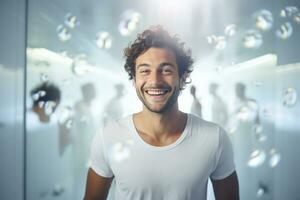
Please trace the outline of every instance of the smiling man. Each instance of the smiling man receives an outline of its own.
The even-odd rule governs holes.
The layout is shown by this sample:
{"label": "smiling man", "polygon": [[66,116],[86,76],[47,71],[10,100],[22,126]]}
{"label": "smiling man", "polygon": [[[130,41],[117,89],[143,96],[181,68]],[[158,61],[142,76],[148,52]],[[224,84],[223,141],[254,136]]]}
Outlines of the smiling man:
{"label": "smiling man", "polygon": [[137,94],[143,105],[142,111],[114,122],[108,123],[104,130],[95,135],[91,150],[91,165],[88,173],[85,200],[105,200],[113,178],[115,179],[115,200],[206,200],[208,178],[212,180],[215,195],[217,200],[239,200],[238,182],[233,161],[232,147],[226,133],[220,126],[203,120],[193,115],[182,112],[178,109],[178,96],[185,86],[187,78],[192,71],[193,62],[189,51],[185,49],[183,44],[177,36],[172,36],[161,27],[159,26],[144,31],[124,52],[126,58],[125,69],[134,83]]}

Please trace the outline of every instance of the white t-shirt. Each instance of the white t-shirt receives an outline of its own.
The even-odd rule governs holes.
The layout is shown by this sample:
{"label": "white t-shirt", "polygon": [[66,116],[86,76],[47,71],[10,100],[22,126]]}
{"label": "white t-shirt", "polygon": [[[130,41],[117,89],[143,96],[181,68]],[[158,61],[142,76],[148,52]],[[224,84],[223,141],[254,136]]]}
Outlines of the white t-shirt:
{"label": "white t-shirt", "polygon": [[102,132],[95,134],[91,149],[91,168],[98,174],[103,177],[115,177],[116,182],[115,195],[115,200],[206,200],[206,195],[208,178],[216,180],[223,179],[232,174],[235,170],[233,159],[232,147],[228,137],[224,130],[214,123],[208,122],[188,113],[187,124],[181,136],[173,143],[169,145],[161,147],[152,146],[144,141],[137,132],[134,126],[132,115],[115,122],[108,123]]}

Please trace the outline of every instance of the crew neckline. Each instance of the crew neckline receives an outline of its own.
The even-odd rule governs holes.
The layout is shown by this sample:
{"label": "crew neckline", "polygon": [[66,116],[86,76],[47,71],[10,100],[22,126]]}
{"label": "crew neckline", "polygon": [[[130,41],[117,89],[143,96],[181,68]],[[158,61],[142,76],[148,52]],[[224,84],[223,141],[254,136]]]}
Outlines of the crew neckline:
{"label": "crew neckline", "polygon": [[190,131],[189,130],[191,126],[191,118],[190,114],[187,114],[187,121],[184,129],[182,133],[178,139],[177,137],[177,140],[170,144],[165,146],[155,146],[150,144],[143,140],[143,139],[139,134],[135,126],[133,118],[133,114],[132,113],[129,117],[130,123],[131,132],[132,132],[134,136],[142,146],[147,148],[148,149],[158,151],[162,151],[169,150],[179,145],[185,138]]}

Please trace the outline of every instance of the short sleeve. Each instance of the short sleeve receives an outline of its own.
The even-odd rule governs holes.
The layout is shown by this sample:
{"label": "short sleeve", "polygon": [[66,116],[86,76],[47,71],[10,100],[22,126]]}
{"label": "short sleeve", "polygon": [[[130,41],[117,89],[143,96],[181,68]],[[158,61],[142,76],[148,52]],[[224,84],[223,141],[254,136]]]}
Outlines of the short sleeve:
{"label": "short sleeve", "polygon": [[94,135],[91,147],[90,162],[90,168],[92,168],[98,175],[108,178],[113,177],[113,173],[109,165],[105,151],[105,149],[103,137],[103,132],[101,131],[99,131]]}
{"label": "short sleeve", "polygon": [[219,128],[219,144],[216,156],[216,165],[214,170],[211,174],[210,178],[214,180],[220,180],[225,178],[232,174],[235,170],[233,151],[231,142],[226,132],[221,128]]}

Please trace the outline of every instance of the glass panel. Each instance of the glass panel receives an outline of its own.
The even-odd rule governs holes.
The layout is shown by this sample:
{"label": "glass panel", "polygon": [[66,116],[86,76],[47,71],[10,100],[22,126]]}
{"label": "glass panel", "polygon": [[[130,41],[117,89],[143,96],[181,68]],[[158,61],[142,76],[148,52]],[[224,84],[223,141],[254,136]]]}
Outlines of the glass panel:
{"label": "glass panel", "polygon": [[[300,4],[296,1],[218,1],[173,0],[155,1],[95,1],[62,1],[56,0],[48,1],[28,0],[27,91],[27,199],[82,199],[84,192],[90,145],[93,135],[103,127],[107,122],[140,110],[142,105],[135,94],[135,90],[124,69],[123,49],[142,31],[152,25],[161,24],[172,33],[176,33],[192,49],[194,61],[194,70],[191,75],[192,84],[188,85],[179,98],[180,109],[221,125],[228,133],[234,148],[236,169],[239,177],[241,199],[249,200],[260,199],[300,199],[297,189],[300,180],[297,171],[300,167],[300,158],[296,155],[300,138],[297,118],[300,109],[299,102],[299,14]],[[214,199],[210,185],[207,199]],[[112,191],[108,199],[114,199]]]}

